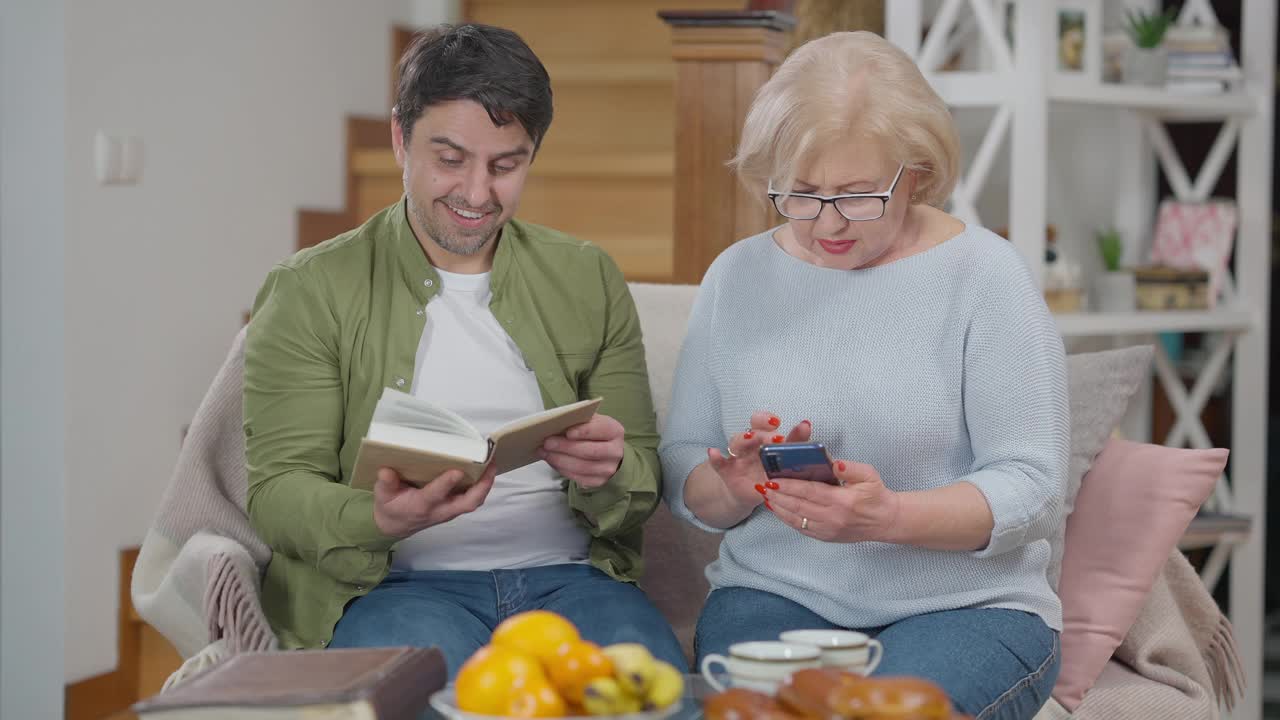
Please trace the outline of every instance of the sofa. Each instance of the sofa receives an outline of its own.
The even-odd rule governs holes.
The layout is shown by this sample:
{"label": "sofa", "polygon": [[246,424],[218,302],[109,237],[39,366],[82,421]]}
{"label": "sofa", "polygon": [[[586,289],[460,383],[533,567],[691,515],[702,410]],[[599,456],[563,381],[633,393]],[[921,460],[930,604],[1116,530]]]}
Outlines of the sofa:
{"label": "sofa", "polygon": [[[242,366],[243,330],[195,417],[156,520],[143,543],[131,590],[138,613],[171,641],[188,662],[170,681],[170,685],[234,652],[269,649],[276,646],[255,599],[261,570],[270,553],[252,533],[243,511],[245,491],[239,397]],[[1118,711],[1129,717],[1217,717],[1220,700],[1230,701],[1236,690],[1202,658],[1206,642],[1189,629],[1168,642],[1190,647],[1188,668],[1167,668],[1150,658],[1111,659],[1090,684],[1090,698],[1071,713],[1052,700],[1039,718],[1108,717]],[[645,571],[640,584],[670,621],[690,657],[695,622],[708,588],[703,568],[716,557],[719,538],[675,519],[663,504],[645,527]],[[631,289],[639,311],[660,431],[666,414],[673,374],[697,287],[632,283]],[[1208,614],[1212,601],[1202,587],[1188,588],[1182,557],[1174,551],[1151,584],[1171,597],[1153,610],[1149,599],[1137,620],[1161,629],[1189,624],[1177,614],[1192,604]],[[1162,584],[1170,572],[1181,573],[1182,582]],[[1142,663],[1160,665],[1155,673]],[[1215,623],[1225,623],[1213,609]],[[1100,444],[1110,430],[1102,428]]]}

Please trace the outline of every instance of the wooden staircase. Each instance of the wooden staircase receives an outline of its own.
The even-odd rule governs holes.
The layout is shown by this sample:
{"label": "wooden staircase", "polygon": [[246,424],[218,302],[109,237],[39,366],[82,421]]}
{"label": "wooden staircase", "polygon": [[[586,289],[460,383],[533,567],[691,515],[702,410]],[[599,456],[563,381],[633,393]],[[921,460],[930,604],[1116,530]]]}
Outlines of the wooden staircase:
{"label": "wooden staircase", "polygon": [[[466,19],[509,28],[519,33],[544,62],[552,79],[556,118],[531,169],[517,216],[528,221],[543,224],[600,245],[615,259],[629,280],[669,282],[672,278],[675,152],[676,65],[671,57],[671,31],[656,13],[673,9],[740,9],[740,0],[473,0],[465,4]],[[347,125],[348,147],[347,208],[338,212],[306,210],[299,212],[299,247],[306,247],[355,226],[375,212],[401,198],[401,174],[390,148],[389,122],[385,119],[351,118]],[[400,28],[396,43],[402,48],[412,36]]]}

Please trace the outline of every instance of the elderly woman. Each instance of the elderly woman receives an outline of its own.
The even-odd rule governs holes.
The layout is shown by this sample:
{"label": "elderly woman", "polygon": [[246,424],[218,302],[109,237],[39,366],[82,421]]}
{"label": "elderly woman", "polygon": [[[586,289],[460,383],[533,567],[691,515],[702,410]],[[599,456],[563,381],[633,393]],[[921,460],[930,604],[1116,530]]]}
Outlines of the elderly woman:
{"label": "elderly woman", "polygon": [[[1050,533],[1059,522],[1069,445],[1067,384],[1063,344],[1031,274],[1009,242],[938,210],[953,188],[960,154],[949,111],[904,53],[873,33],[827,35],[796,50],[754,98],[733,165],[747,187],[772,203],[786,224],[730,246],[709,268],[697,297],[681,356],[662,453],[668,503],[679,516],[706,530],[725,533],[718,560],[706,569],[712,588],[696,630],[698,658],[743,640],[773,639],[790,628],[846,628],[877,635],[885,649],[877,674],[925,676],[941,685],[963,711],[982,718],[1031,717],[1049,695],[1059,669],[1060,602],[1046,580]],[[839,485],[765,475],[758,450],[786,439],[822,442],[830,453]]]}

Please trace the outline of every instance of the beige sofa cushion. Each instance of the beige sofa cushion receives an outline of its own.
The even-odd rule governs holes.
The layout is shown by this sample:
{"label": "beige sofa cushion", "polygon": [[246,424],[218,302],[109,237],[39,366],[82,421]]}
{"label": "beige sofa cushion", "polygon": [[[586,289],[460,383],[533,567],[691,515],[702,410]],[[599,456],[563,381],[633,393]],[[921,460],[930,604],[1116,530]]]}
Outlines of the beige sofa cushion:
{"label": "beige sofa cushion", "polygon": [[[704,532],[673,517],[664,503],[645,526],[644,547],[645,571],[640,584],[671,624],[691,661],[693,637],[697,618],[709,589],[703,569],[717,557],[720,536]],[[646,350],[646,358],[659,430],[663,429],[670,400],[672,382],[697,287],[688,285],[664,285],[632,283],[630,287],[639,314]]]}

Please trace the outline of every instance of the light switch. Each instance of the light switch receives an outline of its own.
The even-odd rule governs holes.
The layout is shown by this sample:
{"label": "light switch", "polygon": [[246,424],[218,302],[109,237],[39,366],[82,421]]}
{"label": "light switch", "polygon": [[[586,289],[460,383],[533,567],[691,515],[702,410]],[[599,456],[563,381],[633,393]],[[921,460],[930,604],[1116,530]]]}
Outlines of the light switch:
{"label": "light switch", "polygon": [[119,143],[104,132],[100,130],[95,134],[94,149],[94,158],[96,177],[99,183],[105,185],[117,182],[122,164],[122,149]]}
{"label": "light switch", "polygon": [[136,184],[140,180],[143,166],[143,146],[141,138],[134,136],[113,136],[99,129],[94,138],[94,161],[96,178],[100,185]]}
{"label": "light switch", "polygon": [[121,139],[122,158],[120,178],[121,183],[136,184],[141,180],[143,165],[143,144],[141,138],[134,136],[128,136]]}

